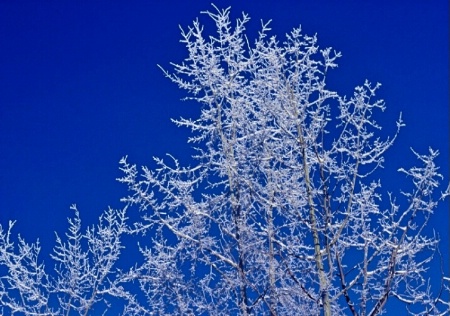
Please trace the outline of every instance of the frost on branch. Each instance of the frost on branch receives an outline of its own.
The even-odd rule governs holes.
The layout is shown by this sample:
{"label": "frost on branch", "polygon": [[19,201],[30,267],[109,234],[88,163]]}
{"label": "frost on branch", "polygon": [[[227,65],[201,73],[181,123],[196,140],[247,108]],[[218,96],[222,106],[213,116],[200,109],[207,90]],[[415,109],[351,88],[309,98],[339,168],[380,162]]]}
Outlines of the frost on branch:
{"label": "frost on branch", "polygon": [[[102,216],[98,225],[83,232],[78,212],[69,222],[69,230],[65,238],[58,237],[52,258],[57,261],[56,274],[33,273],[44,268],[37,262],[38,245],[28,246],[21,240],[17,257],[9,232],[1,232],[2,265],[9,271],[1,280],[1,302],[11,310],[21,312],[20,308],[40,309],[41,313],[107,311],[114,304],[123,304],[123,314],[145,315],[381,315],[397,304],[413,315],[445,315],[450,312],[448,278],[442,276],[440,281],[430,280],[429,270],[434,264],[438,240],[427,225],[432,214],[439,211],[437,203],[448,195],[448,190],[440,192],[441,175],[434,162],[439,152],[430,150],[429,154],[414,153],[421,164],[399,172],[412,182],[412,189],[393,193],[383,192],[383,183],[390,179],[378,179],[378,170],[385,163],[384,154],[393,144],[404,123],[399,115],[394,135],[387,137],[380,135],[381,125],[374,119],[375,113],[385,109],[384,101],[375,98],[380,85],[366,82],[355,88],[352,96],[345,97],[325,86],[327,73],[336,67],[340,54],[329,48],[319,49],[316,36],[306,36],[297,27],[282,40],[269,34],[269,24],[265,22],[255,40],[248,39],[245,33],[249,17],[245,14],[234,22],[230,21],[230,11],[217,9],[213,12],[204,12],[216,25],[216,33],[206,33],[199,21],[182,31],[182,40],[189,54],[183,62],[171,64],[172,71],[163,69],[164,75],[188,93],[187,99],[197,102],[201,110],[199,117],[174,119],[177,124],[193,131],[188,141],[196,150],[191,166],[183,167],[175,157],[155,158],[153,167],[138,168],[123,157],[120,163],[124,175],[119,180],[129,188],[128,195],[121,200],[128,206],[122,211],[107,210]],[[125,234],[137,238],[142,260],[127,269],[117,269],[120,255],[126,251],[121,241]],[[138,209],[129,225],[125,210]],[[26,281],[17,277],[18,264],[25,272]],[[47,302],[50,295],[56,296],[58,308]],[[19,294],[9,294],[10,287]]]}
{"label": "frost on branch", "polygon": [[[40,243],[28,244],[19,235],[17,246],[13,243],[11,232],[15,222],[10,222],[6,232],[0,224],[0,303],[0,311],[4,315],[6,310],[12,313],[33,314],[40,314],[47,311],[48,298],[47,296],[49,283],[48,278],[44,270],[44,265],[38,261],[38,257],[40,250]],[[52,313],[48,312],[49,316]]]}
{"label": "frost on branch", "polygon": [[2,315],[16,314],[23,315],[81,315],[90,315],[95,308],[108,306],[108,300],[112,298],[132,302],[132,296],[121,287],[115,265],[124,247],[121,244],[121,237],[127,231],[125,209],[118,211],[110,209],[102,214],[98,225],[90,227],[83,233],[79,213],[75,206],[71,206],[76,215],[69,219],[69,228],[64,239],[57,235],[54,253],[50,255],[56,263],[53,272],[49,273],[38,259],[40,248],[39,242],[32,244],[27,244],[22,238],[18,237],[18,246],[12,241],[11,230],[14,223],[10,223],[8,230],[4,231],[0,225],[0,268],[2,272],[0,279],[0,310]]}
{"label": "frost on branch", "polygon": [[[202,109],[199,118],[181,118],[173,121],[192,130],[189,140],[197,150],[194,167],[181,167],[174,157],[168,161],[158,158],[154,169],[144,168],[141,176],[126,160],[122,161],[125,175],[122,181],[128,184],[131,194],[125,201],[138,205],[143,212],[143,222],[136,224],[136,231],[154,234],[153,246],[145,250],[147,270],[156,276],[147,283],[148,303],[159,313],[171,313],[174,301],[185,312],[202,313],[279,314],[378,315],[385,311],[389,300],[406,304],[410,312],[420,314],[422,310],[438,314],[446,312],[446,306],[435,298],[426,273],[438,242],[426,226],[439,201],[436,197],[440,176],[433,162],[438,152],[431,151],[429,156],[416,155],[425,165],[402,171],[412,178],[415,188],[398,203],[394,195],[382,193],[382,181],[376,178],[376,171],[384,164],[384,153],[392,146],[403,123],[400,115],[397,124],[397,132],[389,138],[378,137],[381,126],[374,118],[374,113],[385,109],[384,101],[375,98],[380,85],[363,82],[349,99],[326,87],[326,73],[334,67],[340,54],[329,48],[319,50],[316,37],[304,35],[297,27],[282,41],[268,34],[269,25],[264,23],[254,43],[244,35],[249,16],[245,15],[232,24],[228,9],[204,13],[216,23],[217,33],[206,33],[198,21],[182,32],[182,42],[187,46],[188,56],[182,63],[172,63],[173,71],[163,70],[167,77],[188,93],[187,99],[197,101]],[[161,256],[174,263],[170,265],[171,289],[160,290],[158,272],[169,270]],[[172,295],[179,292],[187,293],[178,299]],[[157,296],[158,305],[151,300]]]}

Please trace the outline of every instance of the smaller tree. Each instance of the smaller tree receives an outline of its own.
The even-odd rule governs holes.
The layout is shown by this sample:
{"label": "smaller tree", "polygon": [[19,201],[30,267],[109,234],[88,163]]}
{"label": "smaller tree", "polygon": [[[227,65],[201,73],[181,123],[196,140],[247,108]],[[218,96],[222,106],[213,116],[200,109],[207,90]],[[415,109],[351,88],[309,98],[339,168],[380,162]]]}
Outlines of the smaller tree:
{"label": "smaller tree", "polygon": [[55,262],[54,270],[50,274],[44,270],[46,266],[38,261],[40,250],[40,243],[28,244],[19,235],[17,248],[11,237],[11,230],[15,223],[10,221],[8,230],[4,231],[0,224],[0,265],[2,272],[0,279],[0,310],[2,315],[72,315],[76,313],[80,315],[90,315],[96,306],[101,302],[104,306],[108,306],[108,301],[112,298],[124,298],[131,301],[131,297],[121,289],[116,264],[124,247],[121,241],[122,235],[128,231],[126,224],[126,208],[119,210],[108,209],[100,216],[98,225],[90,227],[83,232],[81,228],[81,222],[77,208],[74,204],[71,208],[75,213],[74,217],[69,219],[69,228],[64,240],[56,234],[56,245],[51,256]]}

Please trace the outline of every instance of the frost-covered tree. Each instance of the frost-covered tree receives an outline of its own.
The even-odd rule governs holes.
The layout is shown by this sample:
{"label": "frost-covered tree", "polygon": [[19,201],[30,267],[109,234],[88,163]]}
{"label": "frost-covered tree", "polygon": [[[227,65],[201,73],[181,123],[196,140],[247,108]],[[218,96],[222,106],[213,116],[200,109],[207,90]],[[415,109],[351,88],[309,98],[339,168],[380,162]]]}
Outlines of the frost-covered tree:
{"label": "frost-covered tree", "polygon": [[[3,312],[31,315],[91,314],[123,303],[123,314],[139,315],[380,315],[387,311],[390,301],[396,301],[414,315],[447,315],[450,311],[448,277],[429,281],[427,270],[438,250],[438,240],[426,225],[441,200],[449,195],[449,189],[439,192],[441,176],[434,161],[439,152],[431,149],[425,155],[412,151],[419,161],[419,166],[398,170],[412,181],[411,190],[397,193],[382,192],[383,187],[377,171],[383,165],[385,152],[392,146],[403,123],[400,116],[397,122],[397,132],[386,138],[377,136],[381,128],[374,118],[375,112],[384,110],[384,102],[374,96],[381,85],[367,82],[356,88],[352,97],[347,98],[326,87],[327,72],[337,66],[336,61],[340,54],[330,49],[318,49],[316,37],[302,34],[300,28],[294,29],[282,42],[269,35],[269,24],[264,22],[256,40],[250,41],[244,33],[249,17],[245,14],[233,24],[230,20],[228,9],[205,13],[215,22],[217,33],[207,35],[198,21],[182,32],[182,42],[187,46],[188,56],[181,64],[173,63],[173,71],[163,70],[164,74],[201,106],[200,117],[174,120],[176,124],[193,130],[189,141],[195,149],[192,166],[183,166],[172,156],[165,160],[156,158],[154,167],[139,169],[125,158],[120,162],[124,176],[118,180],[128,185],[130,194],[123,199],[127,206],[121,211],[109,210],[103,214],[98,225],[82,233],[78,211],[69,222],[69,230],[65,239],[58,237],[52,258],[56,261],[55,272],[48,274],[38,259],[39,244],[28,244],[20,238],[16,249],[9,230],[0,230],[0,302]],[[118,269],[117,263],[124,248],[122,239],[125,234],[138,237],[143,260],[127,270]],[[130,222],[127,213],[139,208],[139,219]]]}

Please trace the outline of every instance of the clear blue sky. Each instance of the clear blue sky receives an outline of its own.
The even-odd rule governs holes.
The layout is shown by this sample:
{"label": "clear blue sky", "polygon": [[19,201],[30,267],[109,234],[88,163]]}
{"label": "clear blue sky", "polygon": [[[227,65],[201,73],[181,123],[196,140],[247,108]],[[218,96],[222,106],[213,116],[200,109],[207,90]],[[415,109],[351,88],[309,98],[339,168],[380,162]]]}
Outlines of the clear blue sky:
{"label": "clear blue sky", "polygon": [[[211,9],[210,1],[4,1],[0,2],[0,224],[5,225],[10,219],[18,219],[15,230],[31,241],[40,238],[45,251],[50,251],[54,241],[53,231],[63,232],[67,226],[66,219],[72,215],[69,206],[77,203],[85,224],[92,224],[106,206],[120,207],[119,198],[126,194],[126,188],[114,180],[119,177],[118,162],[122,156],[129,155],[129,160],[139,164],[149,164],[152,156],[161,156],[168,152],[185,158],[188,147],[185,143],[187,131],[175,127],[168,118],[197,114],[198,109],[178,100],[185,94],[164,77],[156,65],[168,66],[170,61],[180,62],[187,55],[181,44],[178,25],[187,26],[202,10]],[[414,161],[410,146],[424,154],[429,146],[442,152],[438,162],[447,182],[449,173],[449,42],[448,0],[426,1],[413,0],[409,1],[215,1],[219,7],[231,5],[234,18],[244,10],[252,16],[249,33],[254,34],[260,25],[260,19],[272,19],[272,33],[281,36],[300,24],[306,34],[317,33],[321,47],[331,46],[343,53],[338,69],[330,74],[329,86],[350,96],[354,87],[367,79],[384,84],[379,96],[386,100],[387,110],[378,120],[387,132],[393,132],[397,115],[401,110],[406,124],[394,148],[387,155],[385,172],[392,174],[381,183],[390,190],[397,190],[400,175],[394,172],[401,166],[410,167]],[[432,223],[444,240],[443,251],[448,254],[448,202],[441,208]]]}

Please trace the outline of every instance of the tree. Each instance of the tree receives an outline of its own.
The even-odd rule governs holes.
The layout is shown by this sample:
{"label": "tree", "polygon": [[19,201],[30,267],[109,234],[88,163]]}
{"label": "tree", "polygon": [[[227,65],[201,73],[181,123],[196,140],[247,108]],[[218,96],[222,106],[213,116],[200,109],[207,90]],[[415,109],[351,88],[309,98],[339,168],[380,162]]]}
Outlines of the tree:
{"label": "tree", "polygon": [[[434,162],[439,152],[431,149],[425,154],[414,153],[422,165],[398,170],[412,180],[412,189],[395,197],[393,193],[380,194],[382,183],[377,177],[385,152],[392,146],[403,123],[400,115],[395,135],[384,139],[376,135],[380,127],[373,117],[375,112],[384,109],[384,102],[374,97],[380,85],[367,82],[356,88],[350,99],[326,88],[327,72],[335,67],[340,54],[329,48],[320,50],[315,36],[303,35],[300,28],[293,29],[284,42],[268,36],[269,24],[264,23],[253,45],[244,33],[249,17],[245,14],[232,25],[229,9],[214,12],[205,12],[215,23],[218,33],[208,38],[198,20],[181,35],[189,54],[183,63],[173,65],[173,73],[163,69],[165,76],[189,93],[188,99],[202,104],[199,118],[173,120],[177,125],[190,128],[193,133],[189,140],[195,147],[194,166],[184,167],[171,155],[167,161],[155,157],[155,168],[142,167],[142,173],[124,157],[120,163],[124,176],[118,180],[128,185],[130,194],[122,199],[126,206],[121,210],[108,210],[101,216],[99,224],[82,232],[78,210],[70,221],[66,241],[58,236],[52,257],[56,262],[54,273],[47,273],[38,259],[39,244],[28,244],[19,237],[17,249],[11,238],[12,222],[6,231],[0,229],[0,266],[4,274],[0,278],[0,302],[4,312],[39,315],[84,314],[123,304],[123,314],[285,315],[379,315],[386,311],[388,301],[397,300],[413,315],[444,315],[450,311],[448,278],[442,276],[436,287],[427,280],[427,270],[438,249],[438,239],[427,230],[428,221],[440,201],[449,195],[449,189],[438,193],[441,177]],[[125,270],[118,268],[121,254],[124,250],[123,237],[130,234],[138,239],[143,261]],[[140,210],[138,219],[132,222],[127,216],[136,207]]]}

